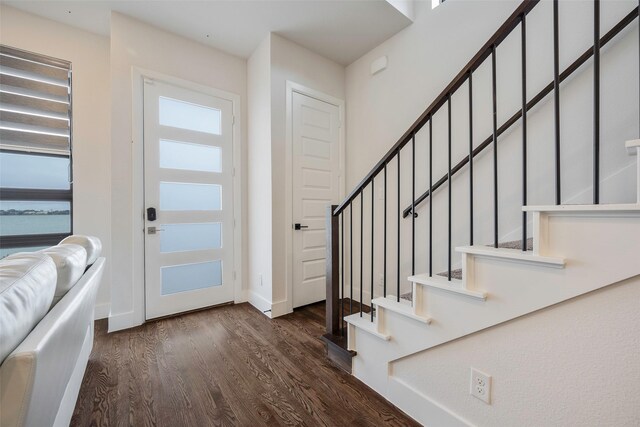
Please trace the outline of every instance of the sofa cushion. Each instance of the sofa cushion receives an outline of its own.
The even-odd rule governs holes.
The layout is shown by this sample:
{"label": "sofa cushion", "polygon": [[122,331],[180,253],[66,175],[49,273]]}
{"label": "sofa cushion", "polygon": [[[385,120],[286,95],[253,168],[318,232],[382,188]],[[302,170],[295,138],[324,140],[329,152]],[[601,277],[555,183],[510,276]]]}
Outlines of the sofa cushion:
{"label": "sofa cushion", "polygon": [[55,293],[57,276],[56,267],[51,257],[41,253],[19,253],[0,261],[0,363],[16,348],[47,313],[51,305]]}
{"label": "sofa cushion", "polygon": [[53,303],[54,306],[76,283],[80,278],[84,272],[87,264],[87,252],[82,246],[68,243],[61,244],[41,250],[40,252],[49,255],[53,260],[56,266],[57,272],[57,280]]}
{"label": "sofa cushion", "polygon": [[76,244],[82,246],[86,250],[87,254],[87,265],[92,265],[97,259],[101,253],[102,247],[100,239],[94,236],[78,235],[74,235],[67,237],[60,242],[62,244]]}

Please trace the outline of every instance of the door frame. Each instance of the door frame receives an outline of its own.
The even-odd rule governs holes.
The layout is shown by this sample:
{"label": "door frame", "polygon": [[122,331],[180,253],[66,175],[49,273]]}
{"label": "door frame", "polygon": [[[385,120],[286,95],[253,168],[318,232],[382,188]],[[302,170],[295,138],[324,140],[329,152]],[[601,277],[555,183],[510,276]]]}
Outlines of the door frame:
{"label": "door frame", "polygon": [[233,122],[232,128],[233,186],[234,273],[233,278],[234,302],[238,303],[247,300],[242,288],[243,270],[243,252],[242,201],[243,197],[242,184],[242,152],[240,96],[236,94],[139,67],[132,67],[132,175],[133,197],[132,203],[133,267],[132,279],[133,287],[133,316],[135,324],[142,324],[146,322],[144,238],[145,240],[144,206],[144,79],[157,80],[187,89],[227,100],[232,102]]}
{"label": "door frame", "polygon": [[[345,134],[345,101],[322,92],[291,81],[287,79],[286,84],[286,134],[285,189],[285,220],[286,246],[285,250],[286,256],[286,287],[287,291],[286,312],[293,312],[293,306],[293,184],[292,178],[293,172],[293,98],[294,92],[338,107],[339,127],[339,150],[340,154],[339,177],[339,193],[342,200],[345,195],[345,163],[346,157]],[[274,317],[285,313],[272,313]]]}

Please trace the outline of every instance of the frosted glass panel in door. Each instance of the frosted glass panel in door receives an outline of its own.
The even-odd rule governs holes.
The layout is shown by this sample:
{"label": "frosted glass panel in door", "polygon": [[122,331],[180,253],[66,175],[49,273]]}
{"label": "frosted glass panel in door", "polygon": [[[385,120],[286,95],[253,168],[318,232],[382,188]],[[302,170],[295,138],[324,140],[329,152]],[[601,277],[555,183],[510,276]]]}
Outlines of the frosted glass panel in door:
{"label": "frosted glass panel in door", "polygon": [[196,211],[217,210],[221,210],[221,197],[222,190],[220,185],[216,184],[178,183],[166,182],[160,182],[160,210],[167,211]]}
{"label": "frosted glass panel in door", "polygon": [[213,249],[218,249],[222,247],[221,232],[221,223],[207,223],[191,224],[186,223],[182,224],[164,224],[160,227],[162,231],[160,235],[160,250],[162,253]]}
{"label": "frosted glass panel in door", "polygon": [[222,284],[222,260],[218,260],[209,262],[161,267],[161,294],[166,295],[223,285]]}
{"label": "frosted glass panel in door", "polygon": [[159,121],[160,125],[192,130],[206,133],[220,135],[222,114],[220,110],[174,99],[165,97],[159,97]]}
{"label": "frosted glass panel in door", "polygon": [[222,151],[220,147],[166,140],[160,140],[160,168],[213,172],[219,173],[222,172]]}

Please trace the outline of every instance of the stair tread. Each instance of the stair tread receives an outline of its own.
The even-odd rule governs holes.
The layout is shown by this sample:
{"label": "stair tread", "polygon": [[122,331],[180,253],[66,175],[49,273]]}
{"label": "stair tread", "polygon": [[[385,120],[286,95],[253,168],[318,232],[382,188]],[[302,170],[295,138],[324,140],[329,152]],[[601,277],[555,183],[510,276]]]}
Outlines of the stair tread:
{"label": "stair tread", "polygon": [[513,261],[532,263],[549,267],[562,268],[565,266],[565,258],[550,256],[537,255],[532,252],[506,248],[499,248],[476,246],[468,246],[466,247],[460,247],[456,248],[456,251],[462,253],[470,254],[477,257],[485,257],[498,258]]}
{"label": "stair tread", "polygon": [[[461,280],[462,280],[462,269],[456,269],[451,271],[451,275],[452,279]],[[448,277],[448,272],[444,271],[446,272],[441,272],[437,274],[438,276],[445,277],[445,278]]]}
{"label": "stair tread", "polygon": [[640,203],[632,203],[630,204],[609,204],[587,205],[550,205],[528,206],[523,206],[523,211],[528,212],[567,212],[571,213],[584,212],[627,212],[640,213]]}
{"label": "stair tread", "polygon": [[387,334],[379,332],[377,329],[377,319],[374,315],[374,321],[371,321],[370,316],[360,316],[359,313],[356,313],[345,317],[344,320],[349,324],[357,327],[377,337],[386,341],[390,340],[391,336]]}
{"label": "stair tread", "polygon": [[431,276],[427,274],[420,274],[409,277],[409,281],[411,281],[422,285],[440,289],[447,291],[474,298],[485,300],[486,298],[486,293],[482,291],[471,290],[464,287],[461,280],[453,279],[450,281],[445,277],[437,276],[439,275]]}
{"label": "stair tread", "polygon": [[[522,240],[515,240],[511,241],[499,243],[498,248],[511,249],[522,249]],[[451,270],[451,275],[452,279],[462,280],[462,268]],[[409,301],[413,300],[412,296],[412,292],[408,292],[400,295],[401,299]],[[526,243],[527,245],[527,251],[533,251],[533,238],[528,238]],[[438,276],[444,277],[448,277],[448,271],[437,273]],[[494,245],[485,245],[488,247],[492,247]]]}
{"label": "stair tread", "polygon": [[394,299],[388,298],[381,297],[373,299],[373,304],[379,307],[393,311],[423,323],[430,324],[432,319],[430,317],[414,313],[412,305],[405,303],[407,302],[401,301],[399,302]]}

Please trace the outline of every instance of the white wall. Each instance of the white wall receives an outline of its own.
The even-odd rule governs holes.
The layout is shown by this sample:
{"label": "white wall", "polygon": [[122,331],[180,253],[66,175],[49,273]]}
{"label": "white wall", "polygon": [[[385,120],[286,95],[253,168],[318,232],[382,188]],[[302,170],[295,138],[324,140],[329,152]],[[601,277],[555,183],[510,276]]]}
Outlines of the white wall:
{"label": "white wall", "polygon": [[[520,1],[477,1],[451,0],[431,10],[430,2],[416,2],[416,20],[413,24],[347,67],[347,191],[351,190],[399,138],[515,9]],[[601,91],[601,202],[606,203],[633,202],[635,190],[633,160],[624,151],[624,141],[638,136],[637,22],[633,24],[602,50]],[[562,185],[563,203],[590,203],[592,175],[592,67],[590,62],[561,86]],[[529,116],[528,204],[553,204],[553,104],[548,96]],[[518,239],[521,232],[521,129],[519,123],[499,139],[499,236],[501,241]],[[528,17],[528,97],[532,97],[552,80],[552,2],[541,2]],[[561,2],[560,11],[560,63],[563,70],[588,47],[592,41],[592,1]],[[519,28],[497,49],[498,111],[499,125],[518,110],[520,103],[520,33]],[[488,149],[474,161],[474,244],[490,244],[493,239],[493,211],[492,150]],[[491,82],[489,62],[474,73],[474,147],[491,134]],[[453,247],[469,244],[469,171],[465,168],[453,179]],[[395,295],[396,273],[397,166],[395,160],[388,166],[388,247],[387,282]],[[468,154],[468,89],[465,84],[452,98],[453,124],[453,165]],[[434,194],[434,274],[445,270],[447,261],[447,186]],[[447,124],[445,107],[434,117],[433,182],[447,173]],[[385,181],[380,177],[376,182],[375,286],[377,295],[382,292],[382,188]],[[415,272],[427,272],[428,202],[418,208]],[[416,137],[416,195],[422,194],[428,184],[428,131],[426,127]],[[401,220],[401,293],[411,288],[404,278],[411,274],[411,219]],[[636,6],[634,1],[602,2],[601,28],[603,34]],[[401,210],[411,203],[411,145],[401,152]],[[364,286],[367,291],[371,281],[369,264],[371,245],[369,232],[371,195],[369,187],[365,193]],[[359,288],[359,254],[360,224],[354,220],[354,288]],[[389,68],[374,76],[370,75],[370,62],[384,55],[388,56]],[[454,268],[460,259],[453,253]],[[358,213],[360,206],[357,200],[353,210]]]}
{"label": "white wall", "polygon": [[[345,100],[345,68],[338,64],[292,42],[276,34],[271,34],[271,124],[272,196],[273,242],[272,246],[273,260],[273,302],[283,307],[293,298],[287,294],[287,271],[291,266],[287,254],[288,238],[292,225],[286,210],[292,208],[286,204],[287,192],[293,191],[286,184],[286,168],[291,166],[286,164],[286,135],[288,131],[286,127],[286,82],[291,81],[341,100]],[[284,314],[280,309],[279,314]]]}
{"label": "white wall", "polygon": [[[213,88],[219,89],[239,95],[241,100],[241,140],[236,142],[242,145],[242,162],[246,165],[246,119],[247,89],[246,85],[247,69],[245,60],[180,37],[117,13],[111,13],[111,68],[112,190],[112,201],[113,279],[110,330],[141,324],[145,316],[142,310],[143,277],[142,228],[135,228],[134,218],[141,219],[142,211],[134,211],[133,200],[135,194],[141,194],[141,180],[134,178],[133,152],[140,147],[132,147],[132,67],[139,67]],[[246,215],[241,222],[246,224]]]}
{"label": "white wall", "polygon": [[272,294],[272,189],[271,176],[272,170],[271,147],[271,78],[270,37],[266,37],[250,57],[247,64],[248,108],[248,162],[247,166],[248,184],[248,273],[245,280],[249,294],[248,299],[251,303],[263,312],[271,310]]}
{"label": "white wall", "polygon": [[291,265],[289,261],[291,218],[287,197],[291,191],[286,182],[287,157],[286,134],[286,83],[290,81],[339,99],[345,99],[345,68],[274,33],[266,37],[248,61],[249,112],[249,250],[248,286],[250,302],[268,315],[274,317],[287,313],[293,297],[288,294],[287,280]]}
{"label": "white wall", "polygon": [[[640,352],[640,313],[636,307],[640,297],[640,278],[636,277],[472,335],[397,361],[391,367],[394,376],[472,424],[486,426],[536,425],[541,426],[581,425],[586,426],[637,426],[640,422],[640,396],[637,392],[640,381],[640,369],[637,356]],[[492,404],[488,405],[469,394],[471,366],[492,376]]]}
{"label": "white wall", "polygon": [[103,247],[102,254],[107,260],[102,283],[97,296],[96,317],[106,317],[109,312],[111,273],[111,183],[110,142],[109,39],[1,5],[0,10],[0,43],[10,46],[70,61],[73,69],[73,162],[74,174],[73,227],[75,233],[93,235],[101,239]]}

